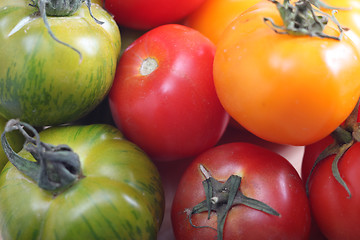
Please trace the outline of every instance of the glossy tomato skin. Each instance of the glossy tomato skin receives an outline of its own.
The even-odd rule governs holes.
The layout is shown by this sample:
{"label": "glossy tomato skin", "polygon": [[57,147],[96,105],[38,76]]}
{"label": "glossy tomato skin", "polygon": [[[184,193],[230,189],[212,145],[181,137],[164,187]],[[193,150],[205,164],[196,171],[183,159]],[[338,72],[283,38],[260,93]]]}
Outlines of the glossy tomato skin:
{"label": "glossy tomato skin", "polygon": [[[220,101],[231,116],[245,128],[254,134],[268,141],[284,144],[297,145],[307,145],[315,142],[327,136],[338,126],[343,122],[353,109],[359,97],[360,85],[358,78],[360,71],[359,53],[353,43],[345,34],[341,41],[323,38],[304,36],[293,36],[275,33],[271,27],[264,23],[264,16],[273,19],[276,24],[283,25],[275,5],[266,1],[255,5],[231,23],[224,32],[221,39],[218,43],[214,63],[214,77],[215,85]],[[325,34],[338,36],[337,27],[330,23],[325,28]]]}
{"label": "glossy tomato skin", "polygon": [[[109,95],[110,108],[116,125],[120,128],[126,137],[138,145],[154,159],[163,161],[168,160],[174,160],[194,156],[215,145],[222,135],[228,123],[229,117],[219,102],[215,90],[212,75],[212,66],[215,49],[213,43],[198,32],[185,26],[174,24],[169,24],[158,27],[148,32],[134,42],[123,54],[120,60],[113,85]],[[142,73],[144,62],[149,60],[157,65],[151,73]]]}
{"label": "glossy tomato skin", "polygon": [[[144,152],[132,143],[124,139],[122,134],[113,126],[101,124],[96,124],[85,126],[69,126],[49,128],[40,133],[41,141],[55,145],[67,143],[79,156],[84,177],[80,178],[74,185],[55,195],[38,187],[37,184],[21,173],[10,163],[5,166],[0,176],[0,231],[2,240],[13,239],[96,239],[155,239],[163,218],[164,208],[164,197],[161,180],[157,169]],[[27,159],[33,160],[30,154],[24,150],[19,154]]]}
{"label": "glossy tomato skin", "polygon": [[208,0],[197,9],[185,18],[183,23],[187,26],[191,27],[199,31],[206,36],[212,41],[216,44],[221,37],[222,33],[229,24],[239,15],[253,5],[261,1],[259,0]]}
{"label": "glossy tomato skin", "polygon": [[309,186],[309,196],[311,208],[314,218],[322,233],[329,239],[345,239],[354,240],[360,238],[359,223],[359,219],[360,208],[359,204],[360,200],[360,196],[358,184],[360,180],[360,157],[360,143],[357,142],[345,153],[339,162],[338,167],[342,178],[343,178],[352,194],[351,198],[349,198],[348,194],[344,188],[339,184],[332,174],[331,166],[335,155],[327,158],[318,164],[310,179]]}
{"label": "glossy tomato skin", "polygon": [[105,0],[105,8],[114,15],[115,20],[119,25],[135,29],[146,30],[165,24],[176,23],[199,7],[205,0],[131,0],[124,0],[120,1],[116,0]]}
{"label": "glossy tomato skin", "polygon": [[[223,239],[304,239],[308,239],[310,227],[310,214],[309,205],[303,185],[297,172],[287,160],[274,152],[250,143],[235,142],[218,146],[203,153],[194,160],[185,171],[180,181],[173,201],[171,215],[172,223],[176,239],[216,239],[216,231],[208,228],[195,228],[191,226],[185,210],[190,209],[205,199],[205,193],[201,182],[205,179],[199,169],[200,163],[210,172],[213,177],[219,181],[226,181],[230,175],[237,175],[242,177],[241,190],[245,196],[259,200],[270,206],[281,214],[279,218],[242,205],[233,206],[229,212],[225,222]],[[209,221],[207,212],[192,215],[193,224],[199,226],[210,226],[216,228],[216,217],[213,212]]]}
{"label": "glossy tomato skin", "polygon": [[37,13],[37,8],[29,6],[29,2],[24,0],[5,0],[0,2],[0,53],[0,61],[1,65],[0,72],[0,115],[7,119],[18,118],[35,126],[56,125],[73,121],[85,115],[101,102],[108,93],[114,77],[121,46],[120,39],[120,33],[116,23],[110,15],[97,4],[92,4],[92,11],[95,17],[104,22],[101,26],[91,18],[85,2],[74,15],[65,17],[48,17],[48,22],[55,36],[60,40],[78,49],[82,55],[82,62],[75,51],[53,40],[50,36],[41,17]]}
{"label": "glossy tomato skin", "polygon": [[[336,18],[342,26],[348,28],[346,32],[347,36],[349,36],[354,43],[356,47],[360,47],[360,25],[358,24],[358,20],[360,17],[360,8],[359,1],[357,0],[324,0],[323,2],[338,9],[335,15]],[[327,13],[331,14],[332,10],[322,8],[322,10],[327,12]]]}

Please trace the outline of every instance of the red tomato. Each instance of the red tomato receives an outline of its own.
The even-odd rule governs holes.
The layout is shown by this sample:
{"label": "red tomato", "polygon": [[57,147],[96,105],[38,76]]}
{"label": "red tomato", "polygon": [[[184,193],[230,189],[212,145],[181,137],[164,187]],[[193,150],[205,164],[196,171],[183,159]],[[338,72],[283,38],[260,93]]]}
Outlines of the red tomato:
{"label": "red tomato", "polygon": [[[337,165],[339,173],[351,193],[351,198],[344,187],[337,181],[333,172],[333,163],[337,153],[330,155],[313,167],[320,154],[324,154],[323,151],[330,146],[334,146],[336,137],[336,132],[333,139],[330,135],[323,139],[315,143],[305,147],[304,155],[302,165],[302,176],[305,183],[308,181],[310,203],[314,219],[320,230],[328,239],[360,239],[360,229],[357,227],[360,222],[360,189],[357,184],[360,180],[360,143],[355,140],[354,144],[349,139],[350,147],[340,159]],[[354,112],[348,119],[354,119],[359,121],[359,112]],[[345,129],[350,129],[347,121],[341,126]],[[341,146],[346,146],[347,142]],[[313,171],[310,175],[311,168]]]}
{"label": "red tomato", "polygon": [[[254,134],[266,140],[282,144],[297,145],[306,145],[316,142],[330,134],[350,113],[354,107],[360,94],[360,59],[359,52],[351,40],[345,34],[341,40],[337,40],[312,36],[298,36],[276,33],[270,23],[264,23],[264,17],[271,18],[275,24],[283,26],[282,20],[275,4],[265,1],[255,5],[242,14],[227,27],[218,43],[214,63],[214,80],[219,99],[230,115],[242,126]],[[330,20],[323,30],[327,35],[340,36],[339,28]]]}
{"label": "red tomato", "polygon": [[[205,178],[200,169],[201,164],[210,172],[212,177],[221,183],[226,182],[231,175],[241,177],[241,185],[237,190],[247,197],[263,202],[279,213],[280,216],[273,215],[248,207],[243,204],[233,205],[230,209],[226,218],[223,233],[223,239],[239,240],[244,239],[308,239],[311,220],[308,200],[301,180],[296,170],[287,160],[276,153],[264,148],[248,143],[235,142],[218,146],[207,151],[197,157],[186,170],[180,181],[173,201],[171,215],[174,234],[178,240],[199,239],[216,239],[217,231],[210,228],[196,228],[190,225],[188,213],[193,207],[206,199],[203,183]],[[213,210],[208,220],[208,211],[191,215],[192,223],[197,226],[208,226],[217,229],[217,217]],[[226,193],[228,188],[220,188]],[[216,202],[216,197],[211,199]],[[225,207],[218,202],[220,207]]]}
{"label": "red tomato", "polygon": [[105,8],[114,15],[114,19],[119,25],[135,29],[146,30],[162,25],[170,23],[174,23],[185,17],[201,5],[206,0],[105,0]]}
{"label": "red tomato", "polygon": [[343,156],[339,162],[338,168],[341,175],[351,192],[351,199],[347,192],[334,177],[332,171],[332,163],[335,156],[333,155],[327,158],[318,164],[310,179],[309,186],[309,198],[314,218],[323,234],[329,239],[340,239],[355,240],[360,239],[360,230],[359,226],[360,222],[360,188],[357,186],[360,181],[360,143],[355,143]]}
{"label": "red tomato", "polygon": [[137,144],[149,154],[154,160],[174,160],[194,156],[215,145],[223,134],[230,118],[221,105],[216,94],[212,74],[212,69],[215,47],[213,43],[197,31],[181,25],[171,24],[161,26],[151,30],[136,40],[125,51],[120,59],[113,86],[109,95],[111,111],[116,124],[129,139]]}

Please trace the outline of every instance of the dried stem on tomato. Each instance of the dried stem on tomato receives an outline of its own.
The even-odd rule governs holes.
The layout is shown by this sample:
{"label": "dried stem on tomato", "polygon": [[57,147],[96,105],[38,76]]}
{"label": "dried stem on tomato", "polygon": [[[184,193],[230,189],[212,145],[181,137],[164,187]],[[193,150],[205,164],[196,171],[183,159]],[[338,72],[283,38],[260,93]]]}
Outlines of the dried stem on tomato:
{"label": "dried stem on tomato", "polygon": [[[278,212],[266,204],[262,202],[252,198],[247,197],[241,192],[240,187],[242,178],[236,175],[232,175],[228,178],[226,182],[220,182],[212,177],[210,173],[204,166],[200,165],[200,169],[202,173],[206,179],[202,182],[205,192],[206,199],[192,208],[188,212],[189,221],[192,227],[199,228],[209,228],[213,229],[217,231],[217,240],[223,240],[223,230],[226,218],[228,213],[233,206],[242,204],[249,207],[263,212],[269,214],[276,216],[281,216]],[[210,215],[212,211],[216,213],[217,217],[217,230],[209,226],[197,226],[192,223],[192,215],[204,212],[208,212],[208,219],[210,219]]]}
{"label": "dried stem on tomato", "polygon": [[[270,23],[270,27],[277,33],[282,34],[286,34],[298,36],[311,36],[323,38],[328,38],[337,40],[341,40],[344,30],[334,16],[335,10],[330,15],[312,6],[318,6],[328,8],[332,8],[325,4],[320,1],[314,0],[313,1],[307,0],[301,0],[297,1],[293,4],[290,3],[290,0],[284,0],[284,3],[282,4],[275,0],[268,0],[275,4],[278,10],[283,21],[283,26],[280,26],[274,23],[274,21],[270,18],[265,17],[264,20],[265,24]],[[340,32],[339,36],[334,36],[328,35],[323,32],[324,28],[330,19],[337,25]]]}
{"label": "dried stem on tomato", "polygon": [[[9,160],[17,169],[37,183],[39,187],[49,191],[57,192],[66,188],[82,177],[81,167],[79,157],[76,153],[72,151],[70,147],[66,145],[58,145],[56,146],[41,142],[38,132],[29,124],[12,119],[8,121],[1,136],[1,142],[5,153]],[[6,133],[17,130],[25,137],[24,149],[31,153],[36,161],[31,161],[22,157],[13,151],[6,138]],[[29,132],[35,137],[32,137],[27,133]]]}

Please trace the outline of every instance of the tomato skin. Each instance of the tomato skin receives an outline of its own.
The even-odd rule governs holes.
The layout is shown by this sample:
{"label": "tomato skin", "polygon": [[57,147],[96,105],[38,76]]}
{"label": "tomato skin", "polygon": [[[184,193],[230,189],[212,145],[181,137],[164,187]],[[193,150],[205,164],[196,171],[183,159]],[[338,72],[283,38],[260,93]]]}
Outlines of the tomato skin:
{"label": "tomato skin", "polygon": [[7,119],[18,118],[35,126],[55,125],[73,121],[87,114],[104,99],[110,89],[114,77],[121,46],[119,30],[116,23],[108,13],[96,3],[92,5],[93,15],[105,23],[101,25],[97,24],[91,17],[85,4],[72,16],[64,17],[48,17],[48,21],[55,36],[62,41],[71,45],[80,51],[83,57],[81,64],[79,55],[73,50],[57,42],[50,37],[41,17],[36,15],[37,8],[29,6],[28,0],[5,0],[0,2],[0,53],[0,61],[1,65],[0,72],[0,115]]}
{"label": "tomato skin", "polygon": [[[120,60],[114,82],[109,95],[110,108],[115,122],[127,138],[137,144],[155,160],[168,161],[194,156],[215,145],[222,135],[228,123],[229,117],[218,100],[213,83],[212,72],[212,66],[215,49],[213,43],[198,32],[188,27],[170,23],[151,30],[134,42],[123,54]],[[158,67],[148,75],[142,74],[140,70],[144,60],[150,58],[156,60]]]}
{"label": "tomato skin", "polygon": [[[84,176],[66,190],[54,196],[52,193],[39,188],[34,182],[20,172],[10,163],[6,165],[0,176],[0,231],[2,240],[13,239],[104,239],[155,239],[163,218],[164,208],[164,197],[161,180],[157,169],[145,153],[134,144],[124,139],[122,134],[113,126],[101,124],[95,124],[86,126],[66,126],[49,128],[40,133],[41,141],[55,145],[62,144],[67,144],[79,155]],[[31,154],[25,151],[20,151],[20,156],[33,161]]]}
{"label": "tomato skin", "polygon": [[246,10],[251,6],[261,1],[259,0],[208,0],[197,9],[185,18],[184,23],[185,25],[193,28],[199,31],[206,36],[212,41],[216,44],[221,37],[222,33],[229,24],[239,15]]}
{"label": "tomato skin", "polygon": [[[171,216],[174,233],[177,239],[216,239],[216,231],[208,228],[194,228],[190,225],[188,217],[184,211],[193,207],[205,199],[205,193],[201,182],[205,179],[199,169],[200,163],[208,170],[214,178],[220,181],[226,181],[231,174],[242,176],[241,191],[245,196],[259,200],[270,206],[280,213],[280,217],[269,215],[242,205],[233,206],[229,212],[224,226],[224,240],[229,239],[308,239],[310,227],[310,215],[309,204],[300,178],[297,172],[287,160],[274,152],[250,143],[235,142],[218,146],[203,153],[192,162],[185,171],[179,183],[172,205]],[[206,212],[191,216],[193,224],[199,226],[211,226],[216,228],[216,217],[213,213],[208,221]]]}
{"label": "tomato skin", "polygon": [[[275,33],[264,21],[264,17],[272,18],[276,24],[283,25],[275,5],[269,2],[260,2],[232,22],[227,28],[218,43],[214,61],[214,78],[216,90],[220,100],[227,112],[241,125],[254,134],[266,140],[282,144],[299,145],[308,145],[325,137],[344,121],[356,104],[360,91],[360,83],[358,79],[360,72],[359,54],[352,42],[345,34],[341,41],[304,36],[298,37]],[[325,33],[337,36],[339,33],[334,25],[330,23],[325,29]]]}
{"label": "tomato skin", "polygon": [[336,180],[333,176],[331,169],[332,162],[335,156],[331,156],[320,162],[317,166],[311,177],[309,187],[309,198],[314,218],[322,232],[328,239],[360,239],[360,232],[358,228],[360,207],[359,208],[360,196],[358,184],[360,180],[360,176],[359,172],[360,166],[360,143],[356,142],[343,156],[338,165],[341,176],[345,181],[351,192],[352,195],[350,199],[346,191]]}
{"label": "tomato skin", "polygon": [[[360,27],[358,23],[358,19],[360,18],[360,8],[359,1],[357,0],[341,0],[343,1],[335,0],[324,0],[323,2],[331,6],[335,7],[339,8],[338,9],[335,15],[336,19],[338,20],[341,25],[347,28],[346,35],[349,36],[354,43],[356,47],[360,47]],[[321,9],[324,11],[330,14],[331,14],[332,10],[325,9]]]}
{"label": "tomato skin", "polygon": [[130,28],[142,30],[148,30],[161,25],[173,23],[176,23],[199,7],[206,0],[170,0],[172,1],[164,0],[124,0],[120,1],[116,0],[106,0],[105,5],[106,9],[113,14],[116,21],[120,26],[124,26]]}

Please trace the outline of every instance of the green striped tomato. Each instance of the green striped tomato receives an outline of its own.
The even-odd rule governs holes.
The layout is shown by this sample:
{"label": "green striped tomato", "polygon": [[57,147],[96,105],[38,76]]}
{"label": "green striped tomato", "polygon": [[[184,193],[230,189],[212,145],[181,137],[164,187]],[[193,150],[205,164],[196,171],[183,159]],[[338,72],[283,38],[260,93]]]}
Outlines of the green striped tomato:
{"label": "green striped tomato", "polygon": [[[128,239],[137,240],[155,239],[162,222],[164,211],[164,195],[159,173],[157,169],[144,152],[131,142],[124,139],[122,134],[112,126],[104,124],[94,124],[83,126],[63,126],[48,128],[40,133],[40,140],[51,145],[68,144],[79,156],[82,168],[83,177],[76,181],[72,186],[57,194],[41,189],[30,179],[21,173],[9,162],[4,168],[0,176],[0,239],[44,239],[48,240],[59,239]],[[18,154],[27,159],[34,160],[27,151],[23,150]]]}
{"label": "green striped tomato", "polygon": [[57,42],[50,36],[41,17],[38,13],[38,9],[28,5],[32,1],[24,0],[1,0],[0,6],[0,114],[7,119],[14,118],[19,118],[23,121],[35,126],[54,125],[72,121],[85,115],[104,99],[108,92],[113,80],[120,51],[121,45],[119,29],[111,15],[96,3],[91,6],[93,15],[105,23],[100,25],[91,17],[85,4],[72,16],[47,18],[52,31],[58,39],[74,47],[82,53],[82,61],[80,62],[79,54],[72,49]]}

